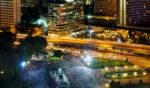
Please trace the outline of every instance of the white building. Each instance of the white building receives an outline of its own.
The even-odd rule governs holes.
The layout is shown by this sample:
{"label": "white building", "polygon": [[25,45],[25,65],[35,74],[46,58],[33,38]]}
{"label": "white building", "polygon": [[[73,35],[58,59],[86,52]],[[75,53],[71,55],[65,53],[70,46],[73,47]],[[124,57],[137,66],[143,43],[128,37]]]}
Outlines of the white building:
{"label": "white building", "polygon": [[20,3],[21,5],[21,0],[0,0],[0,27],[9,27],[14,26],[20,22],[21,16],[21,10]]}

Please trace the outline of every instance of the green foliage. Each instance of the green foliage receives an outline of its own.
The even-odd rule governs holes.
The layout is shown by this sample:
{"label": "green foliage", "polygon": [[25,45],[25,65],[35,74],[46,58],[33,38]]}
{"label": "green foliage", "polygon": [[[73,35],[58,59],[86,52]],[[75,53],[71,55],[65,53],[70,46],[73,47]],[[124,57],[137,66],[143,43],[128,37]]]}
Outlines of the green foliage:
{"label": "green foliage", "polygon": [[13,33],[9,32],[3,32],[1,33],[0,34],[0,68],[9,69],[16,68],[17,66],[19,55],[15,50],[14,46],[13,45],[13,44],[15,40],[15,35]]}
{"label": "green foliage", "polygon": [[22,40],[21,47],[21,51],[23,52],[24,56],[27,60],[28,57],[29,59],[30,57],[33,53],[42,51],[47,45],[47,40],[45,38],[37,36],[35,37],[34,37],[29,36],[25,38],[23,42]]}
{"label": "green foliage", "polygon": [[54,56],[50,56],[49,59],[51,61],[59,61],[61,59],[59,58]]}
{"label": "green foliage", "polygon": [[95,58],[97,59],[93,59],[91,62],[90,67],[97,68],[110,67],[121,66],[125,66],[125,65],[129,66],[134,65],[132,63],[121,61],[113,60],[105,59]]}
{"label": "green foliage", "polygon": [[56,50],[54,53],[54,56],[60,58],[63,54],[64,53],[60,50]]}

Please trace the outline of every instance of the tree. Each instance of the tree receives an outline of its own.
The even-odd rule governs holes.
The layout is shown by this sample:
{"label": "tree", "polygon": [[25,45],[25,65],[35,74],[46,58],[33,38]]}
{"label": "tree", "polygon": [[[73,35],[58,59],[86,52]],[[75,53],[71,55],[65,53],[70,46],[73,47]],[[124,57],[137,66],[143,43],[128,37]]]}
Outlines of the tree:
{"label": "tree", "polygon": [[29,36],[25,38],[22,42],[20,46],[21,48],[21,50],[25,59],[30,58],[33,53],[42,51],[47,45],[48,44],[46,39],[43,37],[38,36],[32,37],[33,36]]}
{"label": "tree", "polygon": [[17,59],[18,56],[15,52],[15,50],[13,44],[15,40],[15,35],[13,33],[9,32],[4,32],[0,33],[0,68],[10,69],[8,68],[12,69],[10,68],[15,68],[16,67],[18,58]]}
{"label": "tree", "polygon": [[9,32],[3,32],[1,33],[0,34],[0,50],[4,50],[11,49],[13,48],[13,44],[15,40],[15,35],[13,33]]}
{"label": "tree", "polygon": [[64,53],[60,50],[56,50],[54,53],[54,56],[60,58],[63,54]]}

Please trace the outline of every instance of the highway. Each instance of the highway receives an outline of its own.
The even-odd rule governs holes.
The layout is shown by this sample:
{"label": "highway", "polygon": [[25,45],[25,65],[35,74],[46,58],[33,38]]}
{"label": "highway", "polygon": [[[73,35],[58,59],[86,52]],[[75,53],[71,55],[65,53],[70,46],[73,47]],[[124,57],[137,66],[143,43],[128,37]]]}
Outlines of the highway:
{"label": "highway", "polygon": [[[90,39],[92,40],[86,39],[78,39],[67,37],[53,37],[45,36],[45,37],[50,45],[50,43],[55,43],[62,44],[60,43],[67,44],[72,44],[79,45],[77,44],[89,45],[94,46],[99,48],[100,47],[107,49],[112,52],[104,52],[106,53],[98,52],[93,52],[95,53],[99,53],[96,55],[100,55],[98,54],[100,53],[105,56],[108,57],[109,55],[116,56],[116,58],[121,59],[119,60],[124,60],[124,58],[128,58],[128,61],[132,62],[139,65],[139,66],[146,67],[150,67],[150,55],[149,57],[150,53],[150,46],[146,45],[135,44],[121,43],[114,42],[110,41],[105,41]],[[148,55],[148,57],[139,56],[131,55],[129,55],[133,53],[140,53]],[[19,35],[16,37],[20,38],[23,35]],[[125,55],[124,55],[120,53],[125,53]],[[118,49],[123,49],[122,51]],[[128,50],[127,51],[127,52],[124,51]],[[111,59],[113,58],[111,57],[110,57]],[[129,49],[129,53],[128,51]]]}
{"label": "highway", "polygon": [[[89,51],[85,50],[84,52],[90,52],[90,54],[94,57],[98,57],[110,59],[123,61],[125,60],[125,57],[128,58],[128,61],[141,67],[146,68],[150,68],[150,61],[142,58],[142,57],[133,56],[127,55],[123,55],[112,53],[107,52],[103,52]],[[80,49],[67,48],[61,47],[57,48],[59,47],[53,47],[53,49],[63,50],[67,50],[72,52],[72,54],[77,55],[81,54],[80,53]]]}
{"label": "highway", "polygon": [[150,55],[150,46],[146,45],[135,44],[121,43],[114,42],[110,41],[104,41],[96,40],[82,39],[68,38],[58,38],[60,37],[56,38],[52,38],[46,37],[48,41],[48,42],[55,43],[66,43],[70,44],[68,43],[77,44],[90,44],[94,46],[101,47],[110,48],[114,47],[119,48],[132,50],[138,52],[145,53],[149,53]]}

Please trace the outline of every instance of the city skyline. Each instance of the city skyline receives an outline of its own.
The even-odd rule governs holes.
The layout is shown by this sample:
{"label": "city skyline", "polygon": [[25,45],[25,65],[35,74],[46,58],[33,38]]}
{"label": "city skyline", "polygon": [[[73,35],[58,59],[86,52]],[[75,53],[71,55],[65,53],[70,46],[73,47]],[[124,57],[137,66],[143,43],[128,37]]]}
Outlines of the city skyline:
{"label": "city skyline", "polygon": [[0,0],[0,88],[150,88],[150,0]]}

